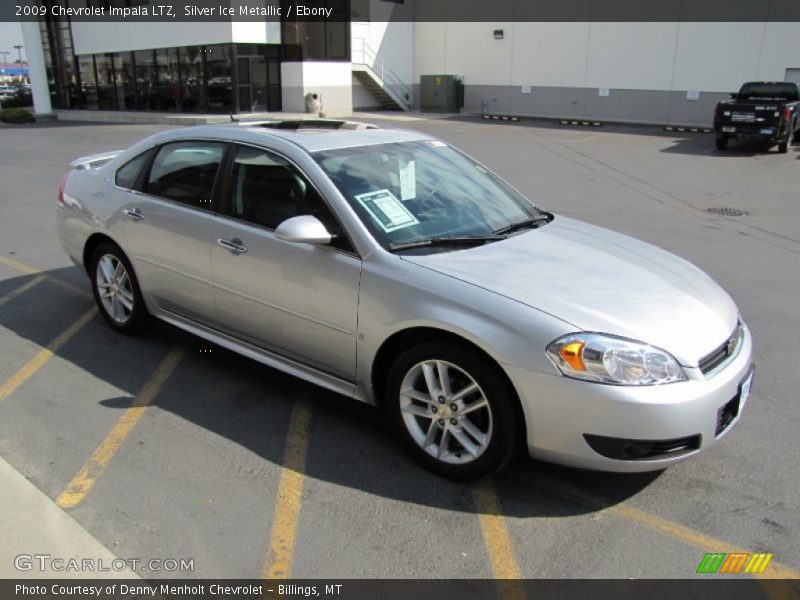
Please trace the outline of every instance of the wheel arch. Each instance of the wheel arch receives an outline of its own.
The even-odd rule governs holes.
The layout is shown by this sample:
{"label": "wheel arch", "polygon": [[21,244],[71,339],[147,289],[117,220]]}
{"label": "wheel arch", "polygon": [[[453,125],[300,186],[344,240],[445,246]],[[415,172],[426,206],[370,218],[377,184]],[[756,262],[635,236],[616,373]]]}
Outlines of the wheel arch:
{"label": "wheel arch", "polygon": [[124,253],[124,251],[118,242],[105,233],[95,232],[89,236],[84,244],[82,255],[82,262],[85,270],[91,277],[90,268],[91,259],[97,247],[104,243],[110,243],[120,248]]}

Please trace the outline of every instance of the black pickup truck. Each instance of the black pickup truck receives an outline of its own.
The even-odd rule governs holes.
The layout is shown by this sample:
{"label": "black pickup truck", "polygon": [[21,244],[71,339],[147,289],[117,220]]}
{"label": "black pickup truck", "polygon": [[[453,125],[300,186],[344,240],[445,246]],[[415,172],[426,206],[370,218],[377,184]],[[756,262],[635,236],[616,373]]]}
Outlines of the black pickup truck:
{"label": "black pickup truck", "polygon": [[727,148],[730,139],[743,140],[760,140],[777,144],[780,153],[786,153],[791,139],[796,142],[800,141],[800,94],[797,83],[785,82],[748,82],[743,85],[738,93],[731,94],[731,100],[719,103],[716,108],[714,119],[714,129],[716,136],[716,147],[720,150]]}

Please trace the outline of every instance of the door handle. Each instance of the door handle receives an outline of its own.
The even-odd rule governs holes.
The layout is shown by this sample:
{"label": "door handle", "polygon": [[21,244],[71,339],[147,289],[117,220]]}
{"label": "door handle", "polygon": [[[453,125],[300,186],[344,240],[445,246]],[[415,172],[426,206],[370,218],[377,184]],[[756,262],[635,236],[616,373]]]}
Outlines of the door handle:
{"label": "door handle", "polygon": [[227,239],[221,238],[217,240],[217,244],[229,250],[234,254],[243,254],[247,252],[247,248],[239,238]]}
{"label": "door handle", "polygon": [[144,215],[140,212],[138,208],[132,209],[123,209],[123,213],[130,218],[135,221],[140,221],[144,219]]}

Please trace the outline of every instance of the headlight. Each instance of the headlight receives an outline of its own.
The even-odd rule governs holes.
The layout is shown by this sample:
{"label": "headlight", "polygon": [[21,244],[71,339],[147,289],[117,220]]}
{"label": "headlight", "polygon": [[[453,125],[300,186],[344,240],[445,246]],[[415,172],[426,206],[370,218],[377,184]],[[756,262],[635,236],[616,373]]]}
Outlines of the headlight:
{"label": "headlight", "polygon": [[654,385],[687,380],[685,372],[676,359],[667,352],[640,342],[612,336],[593,333],[576,333],[557,339],[547,347],[548,354],[559,369],[566,376],[583,380],[623,385]]}

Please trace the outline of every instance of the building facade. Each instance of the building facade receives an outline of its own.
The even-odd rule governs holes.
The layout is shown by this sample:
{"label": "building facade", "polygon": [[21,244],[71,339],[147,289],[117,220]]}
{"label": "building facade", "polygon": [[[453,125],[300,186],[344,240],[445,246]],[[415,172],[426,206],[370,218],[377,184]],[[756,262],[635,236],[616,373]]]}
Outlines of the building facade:
{"label": "building facade", "polygon": [[[304,112],[306,93],[320,95],[326,115],[347,115],[354,109],[424,110],[419,83],[424,75],[454,75],[464,80],[464,111],[474,113],[680,125],[709,125],[715,104],[748,80],[800,80],[800,22],[589,22],[459,22],[458,3],[426,3],[416,0],[317,0],[343,16],[321,24],[280,21],[211,23],[128,23],[94,24],[51,19],[38,23],[52,108],[193,113]],[[498,0],[511,15],[523,9],[527,0]],[[145,2],[149,0],[68,0],[72,4]],[[438,22],[430,17],[431,6],[445,6],[437,12]],[[762,0],[752,0],[754,11]]]}

